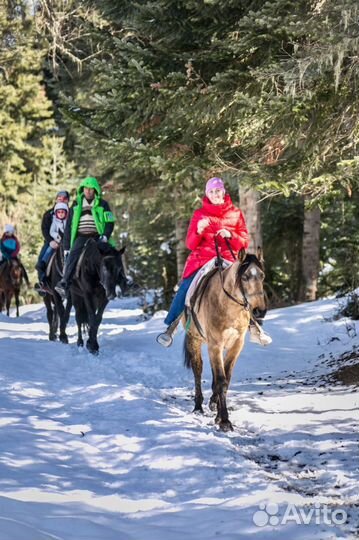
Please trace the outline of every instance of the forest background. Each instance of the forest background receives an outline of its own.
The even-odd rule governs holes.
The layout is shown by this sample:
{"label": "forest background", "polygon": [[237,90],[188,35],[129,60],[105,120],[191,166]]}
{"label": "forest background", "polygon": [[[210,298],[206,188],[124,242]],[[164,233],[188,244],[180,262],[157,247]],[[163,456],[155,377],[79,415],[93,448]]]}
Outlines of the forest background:
{"label": "forest background", "polygon": [[[114,235],[119,245],[127,244],[127,262],[130,274],[142,287],[162,290],[167,304],[187,256],[184,240],[189,218],[202,199],[205,180],[214,175],[222,175],[233,199],[244,211],[251,234],[251,248],[263,247],[266,265],[267,292],[271,306],[281,306],[330,294],[348,292],[358,286],[359,254],[359,152],[359,9],[357,0],[272,0],[137,0],[3,0],[0,9],[0,227],[9,222],[15,223],[22,245],[21,256],[33,282],[37,279],[34,268],[42,242],[40,225],[43,212],[52,206],[57,190],[68,189],[74,197],[80,179],[89,174],[97,177],[118,220]],[[28,289],[23,301],[33,301],[37,295]]]}

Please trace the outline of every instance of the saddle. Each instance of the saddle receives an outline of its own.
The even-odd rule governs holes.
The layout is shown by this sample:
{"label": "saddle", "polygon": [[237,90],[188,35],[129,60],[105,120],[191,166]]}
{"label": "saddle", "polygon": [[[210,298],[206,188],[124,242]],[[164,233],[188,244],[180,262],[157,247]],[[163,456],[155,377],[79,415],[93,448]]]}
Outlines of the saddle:
{"label": "saddle", "polygon": [[[185,305],[190,308],[193,309],[197,299],[201,295],[200,293],[206,288],[208,283],[211,278],[218,270],[217,262],[217,258],[214,258],[209,261],[198,271],[191,284],[187,292],[185,301]],[[226,268],[233,263],[229,261],[222,258],[222,268]]]}
{"label": "saddle", "polygon": [[202,338],[206,339],[203,329],[197,317],[197,314],[200,308],[202,297],[205,290],[210,280],[218,271],[231,265],[232,262],[222,259],[222,265],[219,270],[218,265],[217,258],[213,258],[198,271],[188,290],[185,301],[186,311],[186,329],[187,331],[192,318],[194,324]]}
{"label": "saddle", "polygon": [[[86,242],[83,247],[75,268],[74,277],[78,279],[80,275],[80,271],[82,264],[86,251],[87,245],[88,247],[88,242]],[[97,247],[99,250],[101,255],[104,256],[104,255],[113,253],[116,250],[109,244],[100,245],[96,242]],[[93,240],[92,236],[90,239]]]}
{"label": "saddle", "polygon": [[53,266],[55,260],[56,254],[56,250],[51,256],[47,264],[46,268],[46,272],[45,274],[47,278],[50,276],[52,266]]}

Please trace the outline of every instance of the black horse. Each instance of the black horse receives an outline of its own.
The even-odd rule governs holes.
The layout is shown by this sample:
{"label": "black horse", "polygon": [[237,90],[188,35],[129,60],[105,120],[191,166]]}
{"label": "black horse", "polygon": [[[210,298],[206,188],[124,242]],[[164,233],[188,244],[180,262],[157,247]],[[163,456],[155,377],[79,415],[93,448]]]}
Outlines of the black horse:
{"label": "black horse", "polygon": [[119,287],[124,294],[127,284],[122,258],[125,248],[118,251],[107,244],[99,243],[91,237],[86,243],[70,287],[71,296],[75,310],[78,333],[77,345],[82,347],[84,343],[82,335],[83,326],[88,329],[87,349],[93,354],[98,354],[99,346],[97,339],[98,328],[102,320],[103,313],[108,302],[116,297]]}
{"label": "black horse", "polygon": [[43,298],[47,312],[47,318],[49,326],[49,341],[56,341],[58,329],[60,330],[59,339],[62,343],[68,343],[68,338],[66,333],[66,329],[69,318],[72,305],[70,296],[68,293],[65,303],[59,294],[54,288],[63,275],[64,261],[64,255],[62,246],[61,244],[48,263],[46,271],[46,285],[45,290],[46,292]]}

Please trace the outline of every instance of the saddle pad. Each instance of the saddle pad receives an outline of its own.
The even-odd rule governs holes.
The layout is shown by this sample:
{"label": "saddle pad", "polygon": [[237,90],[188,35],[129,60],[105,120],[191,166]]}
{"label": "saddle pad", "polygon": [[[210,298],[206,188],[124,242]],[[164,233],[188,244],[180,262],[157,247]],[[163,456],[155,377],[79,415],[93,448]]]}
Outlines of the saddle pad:
{"label": "saddle pad", "polygon": [[47,264],[46,269],[46,277],[49,277],[50,275],[51,269],[55,259],[56,255],[56,251],[54,251],[54,252],[51,256]]}
{"label": "saddle pad", "polygon": [[[186,295],[185,304],[187,307],[191,307],[190,302],[194,292],[197,288],[201,282],[204,277],[215,267],[217,259],[215,256],[214,258],[207,262],[196,274],[188,290]],[[233,264],[233,262],[223,259],[222,258],[222,263],[224,268],[226,268]]]}
{"label": "saddle pad", "polygon": [[85,255],[86,247],[87,244],[86,243],[83,247],[82,251],[76,265],[75,274],[75,276],[78,280],[80,273],[80,269]]}

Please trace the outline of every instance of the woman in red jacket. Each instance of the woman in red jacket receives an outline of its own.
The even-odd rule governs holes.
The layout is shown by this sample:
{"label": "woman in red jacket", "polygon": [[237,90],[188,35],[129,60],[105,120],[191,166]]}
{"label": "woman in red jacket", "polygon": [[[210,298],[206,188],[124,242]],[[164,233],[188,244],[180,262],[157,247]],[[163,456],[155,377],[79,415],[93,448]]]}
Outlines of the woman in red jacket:
{"label": "woman in red jacket", "polygon": [[[203,199],[202,207],[194,212],[187,232],[186,245],[191,251],[185,265],[180,286],[173,300],[167,316],[164,322],[168,327],[166,331],[157,336],[157,340],[161,345],[168,347],[173,343],[172,335],[177,326],[185,305],[186,294],[198,270],[216,256],[215,238],[217,241],[220,254],[223,259],[234,262],[234,258],[228,246],[228,240],[233,252],[248,248],[248,233],[244,217],[240,209],[234,206],[230,197],[226,192],[222,179],[215,177],[208,180],[205,191],[206,195]],[[257,340],[251,332],[251,340],[261,344],[267,344],[271,343],[271,338],[262,331]],[[265,341],[265,337],[270,338]]]}

